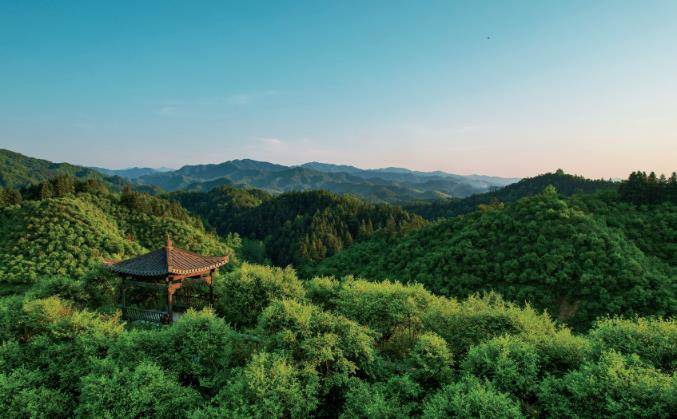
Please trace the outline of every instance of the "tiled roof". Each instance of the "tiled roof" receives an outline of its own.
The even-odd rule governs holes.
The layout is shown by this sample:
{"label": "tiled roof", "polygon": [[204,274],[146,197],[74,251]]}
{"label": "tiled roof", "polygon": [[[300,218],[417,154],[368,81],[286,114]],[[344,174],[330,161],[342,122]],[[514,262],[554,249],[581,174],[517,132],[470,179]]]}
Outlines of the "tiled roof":
{"label": "tiled roof", "polygon": [[228,256],[220,256],[216,257],[199,255],[173,246],[169,238],[166,246],[137,257],[117,262],[108,262],[106,263],[110,270],[119,273],[138,276],[160,276],[172,274],[184,275],[189,274],[199,274],[220,267],[228,262]]}

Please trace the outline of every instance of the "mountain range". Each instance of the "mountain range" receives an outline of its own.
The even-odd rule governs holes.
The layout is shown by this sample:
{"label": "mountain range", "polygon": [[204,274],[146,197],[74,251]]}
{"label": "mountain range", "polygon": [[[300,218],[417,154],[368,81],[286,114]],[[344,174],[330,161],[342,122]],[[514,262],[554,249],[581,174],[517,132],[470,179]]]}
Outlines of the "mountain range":
{"label": "mountain range", "polygon": [[302,191],[322,189],[336,193],[354,195],[375,203],[400,203],[464,197],[497,189],[518,181],[520,179],[475,175],[463,176],[439,171],[431,172],[421,172],[402,168],[362,169],[352,166],[313,162],[292,166],[248,159],[232,160],[217,164],[187,165],[175,170],[164,168],[135,167],[126,169],[111,169],[79,166],[67,163],[54,163],[46,160],[33,158],[8,150],[0,149],[0,186],[17,188],[44,181],[55,176],[68,174],[80,179],[95,178],[116,185],[128,181],[138,189],[155,193],[183,190],[194,191],[206,191],[225,185],[243,188],[257,188],[274,194],[293,191]]}
{"label": "mountain range", "polygon": [[351,166],[312,162],[296,166],[288,166],[247,159],[229,161],[217,164],[195,165],[187,165],[177,170],[161,173],[156,171],[128,178],[138,185],[159,187],[168,192],[180,190],[207,191],[216,187],[225,185],[249,188],[257,188],[273,193],[322,189],[341,194],[351,194],[373,202],[401,203],[416,200],[426,200],[456,197],[464,197],[502,187],[515,182],[520,179],[474,175],[464,176],[442,172],[419,172],[401,168],[363,169]]}

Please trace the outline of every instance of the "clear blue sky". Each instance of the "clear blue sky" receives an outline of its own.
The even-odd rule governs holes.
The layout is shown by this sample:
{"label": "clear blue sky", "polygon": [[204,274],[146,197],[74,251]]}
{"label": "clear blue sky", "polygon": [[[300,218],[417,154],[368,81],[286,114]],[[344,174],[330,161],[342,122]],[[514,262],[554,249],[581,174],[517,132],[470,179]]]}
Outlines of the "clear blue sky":
{"label": "clear blue sky", "polygon": [[289,164],[314,160],[370,167],[401,166],[417,169],[525,177],[558,168],[593,177],[620,177],[635,169],[665,171],[677,170],[677,1],[300,1],[286,2],[166,1],[0,1],[0,147],[51,160],[118,168],[136,165],[173,167],[247,157]]}

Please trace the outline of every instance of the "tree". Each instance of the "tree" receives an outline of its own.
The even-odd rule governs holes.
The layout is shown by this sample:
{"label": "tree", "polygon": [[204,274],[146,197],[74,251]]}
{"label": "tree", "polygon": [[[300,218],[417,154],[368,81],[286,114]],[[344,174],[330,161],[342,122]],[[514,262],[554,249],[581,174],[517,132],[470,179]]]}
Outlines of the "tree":
{"label": "tree", "polygon": [[483,383],[472,376],[465,376],[458,383],[445,386],[426,401],[423,406],[423,418],[457,417],[462,418],[474,417],[479,418],[521,418],[526,417],[521,412],[518,404],[506,394],[495,390],[491,384]]}
{"label": "tree", "polygon": [[104,360],[99,363],[96,371],[83,377],[81,387],[80,403],[76,410],[77,416],[92,417],[148,417],[171,418],[187,416],[188,412],[197,407],[201,400],[198,393],[193,389],[180,386],[176,380],[160,368],[157,364],[150,362],[143,362],[133,368],[121,367],[109,360]]}
{"label": "tree", "polygon": [[50,198],[54,196],[53,188],[49,182],[44,182],[40,184],[39,189],[39,193],[38,195],[39,199],[46,199]]}

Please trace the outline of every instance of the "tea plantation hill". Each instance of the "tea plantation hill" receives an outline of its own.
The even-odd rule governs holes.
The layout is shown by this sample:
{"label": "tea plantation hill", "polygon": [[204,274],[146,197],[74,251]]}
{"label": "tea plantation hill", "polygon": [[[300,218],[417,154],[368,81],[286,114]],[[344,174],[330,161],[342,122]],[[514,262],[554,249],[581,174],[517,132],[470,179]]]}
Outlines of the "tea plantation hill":
{"label": "tea plantation hill", "polygon": [[263,241],[266,255],[274,264],[284,266],[291,264],[300,267],[310,262],[316,262],[337,253],[350,246],[356,241],[362,240],[380,231],[397,234],[419,228],[425,224],[424,220],[397,207],[369,203],[354,197],[338,195],[324,191],[292,192],[274,196],[259,190],[245,190],[224,186],[205,193],[193,192],[178,192],[168,195],[168,199],[177,200],[186,208],[204,219],[221,234],[235,232],[246,238]]}
{"label": "tea plantation hill", "polygon": [[[554,187],[548,187],[541,194],[506,205],[502,204],[488,205],[476,212],[432,224],[402,237],[379,236],[357,244],[322,262],[310,272],[320,275],[356,275],[377,280],[386,278],[408,282],[419,282],[434,292],[446,295],[465,296],[480,291],[498,291],[511,301],[528,302],[541,309],[548,309],[556,317],[576,326],[587,326],[599,315],[673,315],[676,311],[674,245],[669,240],[675,237],[677,207],[665,202],[660,209],[648,210],[664,224],[660,233],[647,233],[656,237],[636,245],[623,230],[628,221],[615,221],[616,210],[606,210],[605,216],[598,216],[588,210],[594,206],[594,200],[589,200],[587,206],[580,206],[559,196]],[[629,235],[639,241],[645,240],[633,226]],[[662,245],[664,251],[652,250]],[[634,212],[645,212],[640,208],[635,208]]]}
{"label": "tea plantation hill", "polygon": [[578,176],[564,173],[561,169],[553,173],[548,173],[521,180],[490,192],[475,194],[465,198],[457,198],[428,201],[421,201],[416,203],[404,204],[404,208],[409,211],[418,214],[427,219],[432,220],[439,218],[446,218],[468,213],[476,210],[479,205],[495,202],[513,202],[521,198],[541,193],[545,187],[551,185],[555,187],[560,195],[569,196],[578,193],[591,193],[606,190],[616,190],[620,183],[607,180],[593,180]]}
{"label": "tea plantation hill", "polygon": [[162,245],[167,233],[182,247],[205,254],[233,254],[233,250],[219,238],[206,232],[200,219],[190,215],[179,204],[127,189],[121,193],[111,193],[100,183],[94,188],[82,193],[82,183],[75,182],[73,190],[48,198],[25,199],[19,204],[5,204],[0,210],[0,280],[3,284],[26,285],[54,275],[80,278],[94,265],[100,264],[105,257],[114,259],[136,255]]}

